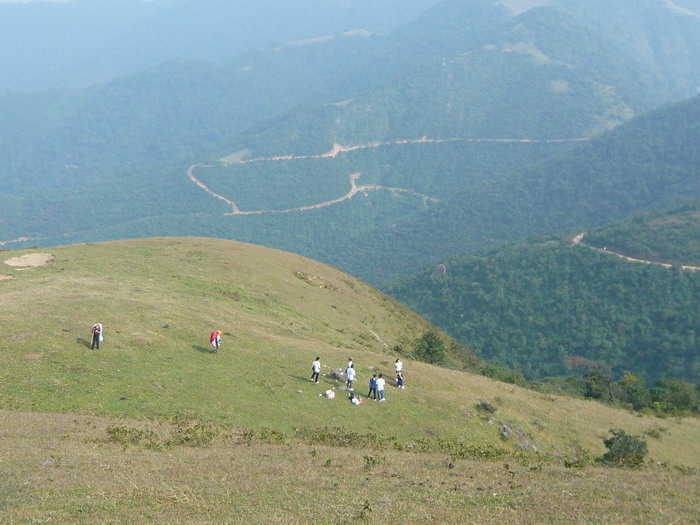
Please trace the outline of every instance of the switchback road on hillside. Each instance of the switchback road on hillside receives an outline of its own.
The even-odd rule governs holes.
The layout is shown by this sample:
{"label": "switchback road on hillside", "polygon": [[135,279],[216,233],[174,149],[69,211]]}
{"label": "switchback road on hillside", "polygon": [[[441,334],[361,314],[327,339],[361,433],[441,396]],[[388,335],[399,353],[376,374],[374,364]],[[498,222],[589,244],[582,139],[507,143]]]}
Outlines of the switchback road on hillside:
{"label": "switchback road on hillside", "polygon": [[[253,163],[312,159],[335,158],[340,154],[364,149],[395,145],[418,144],[433,144],[455,142],[488,143],[554,143],[583,142],[590,138],[544,139],[453,138],[443,139],[432,139],[424,136],[417,139],[398,139],[393,141],[379,142],[372,142],[360,145],[343,146],[335,143],[330,151],[321,154],[311,155],[294,155],[263,157],[226,163],[221,165],[229,165]],[[352,198],[359,193],[366,194],[371,191],[388,191],[396,194],[403,193],[421,197],[424,205],[428,202],[440,202],[436,198],[405,188],[387,187],[375,184],[357,186],[357,181],[362,174],[354,173],[350,175],[350,191],[341,197],[306,206],[292,208],[280,210],[261,210],[243,211],[239,209],[235,201],[215,192],[194,175],[194,171],[198,168],[216,167],[210,164],[194,164],[188,170],[188,177],[198,186],[213,197],[222,201],[231,207],[231,211],[223,215],[252,215],[299,212],[322,208],[336,204]]]}
{"label": "switchback road on hillside", "polygon": [[[585,233],[581,233],[572,238],[572,245],[580,245],[601,253],[611,254],[630,262],[659,266],[671,269],[674,265],[657,261],[646,260],[630,257],[624,254],[607,249],[606,247],[602,248],[598,248],[590,245],[583,242],[583,238],[585,237]],[[688,271],[700,271],[700,267],[688,265],[680,265],[681,270]]]}
{"label": "switchback road on hillside", "polygon": [[403,193],[413,195],[422,198],[424,205],[428,202],[439,202],[438,199],[414,191],[410,189],[387,187],[375,184],[361,185],[357,186],[357,181],[360,177],[360,173],[354,173],[349,176],[351,188],[349,192],[339,198],[325,201],[310,205],[280,210],[261,210],[243,211],[239,209],[235,202],[221,195],[214,192],[194,176],[194,169],[198,167],[211,167],[211,165],[206,165],[194,164],[188,171],[188,176],[192,180],[201,188],[214,197],[223,201],[231,206],[231,212],[224,213],[224,215],[255,215],[279,213],[286,213],[306,211],[322,208],[336,204],[352,198],[359,193],[366,194],[371,191],[388,191],[397,194]]}

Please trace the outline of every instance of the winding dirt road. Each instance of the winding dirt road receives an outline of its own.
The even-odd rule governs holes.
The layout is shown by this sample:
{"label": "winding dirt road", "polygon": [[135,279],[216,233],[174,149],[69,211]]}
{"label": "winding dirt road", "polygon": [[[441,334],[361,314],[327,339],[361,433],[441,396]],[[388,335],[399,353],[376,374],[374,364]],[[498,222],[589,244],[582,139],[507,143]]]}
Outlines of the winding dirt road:
{"label": "winding dirt road", "polygon": [[[580,233],[572,239],[572,245],[581,245],[600,253],[611,254],[630,262],[659,266],[670,269],[674,266],[672,264],[655,261],[633,258],[621,253],[612,251],[605,248],[599,248],[583,243],[583,239],[586,233]],[[700,267],[688,265],[681,265],[680,268],[685,271],[700,271]]]}
{"label": "winding dirt road", "polygon": [[231,206],[231,212],[224,213],[225,216],[238,215],[254,215],[280,213],[286,213],[306,211],[322,208],[336,204],[352,198],[359,193],[366,194],[371,191],[389,191],[397,194],[402,193],[414,195],[422,198],[425,206],[429,202],[439,202],[438,199],[416,192],[410,189],[387,187],[375,184],[361,185],[356,185],[361,173],[354,173],[349,176],[351,188],[346,194],[336,199],[329,200],[314,204],[300,207],[278,210],[261,210],[243,211],[239,209],[235,202],[222,195],[216,193],[209,188],[193,175],[194,168],[212,166],[196,164],[191,167],[188,171],[188,176],[192,180],[201,188],[212,196],[225,202]]}
{"label": "winding dirt road", "polygon": [[[365,149],[386,146],[412,144],[433,144],[455,142],[486,143],[555,143],[580,142],[590,140],[586,138],[552,139],[506,139],[484,138],[462,138],[432,139],[425,136],[415,139],[398,139],[393,141],[379,142],[372,142],[360,145],[343,146],[335,142],[330,152],[314,155],[292,155],[263,157],[226,163],[223,165],[229,165],[253,163],[312,159],[335,158],[340,154]],[[234,215],[253,215],[277,213],[286,213],[307,211],[337,204],[354,197],[359,193],[366,194],[371,191],[388,191],[398,194],[403,193],[421,197],[425,206],[429,202],[440,202],[436,198],[405,188],[387,187],[375,184],[357,186],[357,181],[362,174],[354,173],[349,176],[351,188],[349,192],[338,198],[325,201],[311,205],[280,210],[263,210],[241,211],[233,200],[215,192],[194,175],[195,168],[215,167],[210,164],[195,164],[188,169],[188,177],[198,186],[213,197],[221,200],[231,207],[231,211],[224,214],[229,216]]]}

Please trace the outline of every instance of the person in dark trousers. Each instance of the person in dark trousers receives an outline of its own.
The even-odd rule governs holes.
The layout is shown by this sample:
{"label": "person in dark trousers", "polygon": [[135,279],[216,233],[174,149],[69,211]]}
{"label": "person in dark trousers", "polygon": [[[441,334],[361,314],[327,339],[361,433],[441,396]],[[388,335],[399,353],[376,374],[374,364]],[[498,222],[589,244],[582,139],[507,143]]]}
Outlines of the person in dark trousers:
{"label": "person in dark trousers", "polygon": [[353,383],[355,379],[356,375],[354,367],[354,364],[350,364],[346,371],[347,382],[347,386],[348,390],[353,391]]}
{"label": "person in dark trousers", "polygon": [[400,359],[396,359],[395,363],[396,381],[396,387],[399,388],[405,388],[403,382],[403,364]]}
{"label": "person in dark trousers", "polygon": [[100,349],[100,342],[102,338],[102,323],[95,323],[92,328],[92,338],[91,349],[94,350],[95,348]]}
{"label": "person in dark trousers", "polygon": [[381,402],[385,401],[384,392],[385,394],[385,379],[383,378],[383,374],[380,373],[377,379],[376,390],[376,394],[379,401]]}
{"label": "person in dark trousers", "polygon": [[372,398],[376,400],[377,396],[377,374],[374,374],[371,379],[370,377],[369,386],[369,391],[366,398],[370,398],[373,392],[375,396]]}
{"label": "person in dark trousers", "polygon": [[319,376],[321,369],[320,357],[316,357],[316,359],[312,364],[312,370],[311,381],[313,381],[316,383],[320,382],[319,381]]}
{"label": "person in dark trousers", "polygon": [[403,382],[403,373],[402,371],[398,371],[397,373],[396,371],[396,387],[399,388],[403,389],[405,388]]}

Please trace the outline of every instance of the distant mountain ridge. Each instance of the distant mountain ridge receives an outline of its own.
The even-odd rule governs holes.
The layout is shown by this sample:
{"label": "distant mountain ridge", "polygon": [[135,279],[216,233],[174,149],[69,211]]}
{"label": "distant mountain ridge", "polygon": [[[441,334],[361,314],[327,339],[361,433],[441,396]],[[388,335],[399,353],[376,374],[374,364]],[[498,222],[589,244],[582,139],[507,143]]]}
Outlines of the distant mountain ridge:
{"label": "distant mountain ridge", "polygon": [[[0,101],[0,116],[17,124],[0,131],[2,203],[7,215],[0,227],[1,241],[30,237],[34,243],[58,243],[163,234],[231,237],[292,250],[335,264],[376,283],[408,274],[449,254],[463,253],[560,227],[595,227],[642,209],[674,206],[682,196],[694,197],[695,184],[683,167],[677,183],[661,183],[666,160],[655,161],[635,195],[626,194],[640,180],[628,171],[606,197],[607,183],[590,185],[582,168],[591,159],[598,163],[593,175],[607,172],[605,146],[568,160],[553,160],[541,174],[538,162],[567,155],[576,144],[561,141],[588,139],[692,88],[698,77],[693,54],[700,41],[695,18],[649,0],[641,10],[619,9],[600,2],[567,4],[530,2],[502,5],[488,0],[444,1],[433,6],[413,22],[388,34],[356,33],[252,52],[221,65],[180,60],[78,93],[12,94]],[[331,208],[281,216],[226,217],[231,207],[203,191],[186,176],[194,164],[215,167],[201,174],[203,184],[247,210],[289,210],[337,200],[351,191],[350,178],[359,172],[358,185],[406,190],[361,192]],[[353,151],[330,160],[277,161],[253,167],[219,160],[319,156],[339,145],[349,147],[373,143],[398,145]],[[634,39],[608,35],[590,21],[604,18],[601,26],[621,25]],[[108,198],[93,203],[81,193],[94,185]],[[677,53],[672,72],[664,73],[656,64]],[[664,37],[657,42],[652,38],[651,21]],[[692,162],[692,152],[677,159],[680,164]]]}
{"label": "distant mountain ridge", "polygon": [[[429,254],[433,263],[441,262],[438,253],[455,254],[473,252],[480,246],[496,246],[504,242],[538,234],[579,228],[586,229],[596,228],[644,210],[667,209],[700,199],[700,180],[697,173],[698,159],[696,144],[700,142],[700,95],[684,102],[666,107],[636,119],[606,134],[578,146],[572,152],[516,170],[504,177],[495,177],[476,191],[459,192],[451,198],[398,224],[384,234],[377,233],[364,236],[367,253],[380,254],[402,253],[402,258],[381,257],[387,276],[394,272],[401,274],[412,253]],[[334,264],[343,259],[343,252],[334,252],[339,259]],[[390,264],[395,264],[393,270],[386,268]]]}

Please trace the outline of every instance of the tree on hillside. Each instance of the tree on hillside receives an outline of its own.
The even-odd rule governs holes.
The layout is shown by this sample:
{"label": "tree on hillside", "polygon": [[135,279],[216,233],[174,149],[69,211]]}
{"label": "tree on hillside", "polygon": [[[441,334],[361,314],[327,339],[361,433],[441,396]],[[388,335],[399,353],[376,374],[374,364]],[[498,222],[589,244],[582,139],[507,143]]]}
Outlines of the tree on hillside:
{"label": "tree on hillside", "polygon": [[433,331],[429,331],[415,341],[413,347],[413,354],[416,359],[433,364],[442,364],[445,360],[446,354],[445,349],[445,345],[441,338]]}
{"label": "tree on hillside", "polygon": [[697,387],[691,383],[679,379],[671,378],[665,378],[658,381],[651,391],[652,402],[659,404],[662,409],[669,412],[678,411],[685,411],[700,412],[700,393]]}
{"label": "tree on hillside", "polygon": [[619,400],[624,403],[628,403],[635,411],[651,405],[651,396],[645,385],[645,381],[639,376],[631,372],[625,371],[623,377],[617,382],[612,384]]}

